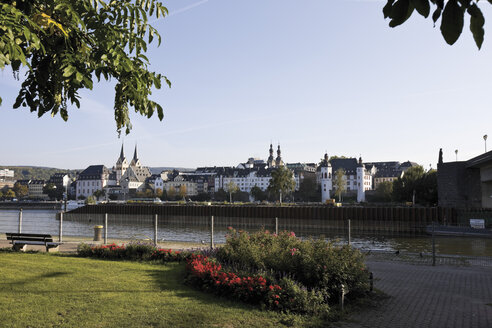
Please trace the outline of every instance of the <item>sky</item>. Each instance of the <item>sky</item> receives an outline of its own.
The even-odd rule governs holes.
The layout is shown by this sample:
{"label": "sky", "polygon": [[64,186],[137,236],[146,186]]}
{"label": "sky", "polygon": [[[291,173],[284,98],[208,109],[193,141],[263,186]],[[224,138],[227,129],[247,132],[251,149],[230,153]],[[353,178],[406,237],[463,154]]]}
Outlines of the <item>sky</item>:
{"label": "sky", "polygon": [[163,2],[170,12],[168,17],[152,22],[163,37],[162,46],[150,45],[148,55],[152,70],[162,73],[172,81],[172,87],[154,91],[151,98],[164,106],[164,119],[160,122],[156,116],[149,119],[131,113],[133,128],[129,135],[118,137],[114,120],[114,82],[95,83],[94,89],[81,91],[81,108],[69,108],[69,121],[47,115],[40,118],[26,108],[12,109],[21,82],[13,79],[10,67],[0,71],[0,94],[3,100],[0,110],[1,133],[0,166],[27,165],[79,169],[98,164],[113,167],[124,143],[126,157],[131,158],[136,144],[141,163],[146,166],[198,167],[203,166],[234,166],[250,157],[267,158],[270,143],[281,146],[284,162],[318,162],[324,154],[362,157],[363,161],[414,161],[427,168],[436,166],[439,148],[443,149],[444,161],[454,161],[458,149],[458,160],[466,160],[485,152],[483,135],[491,134],[488,150],[492,149],[492,80],[492,43],[488,21],[492,16],[491,6],[485,1],[481,6],[486,18],[485,40],[481,50],[476,48],[466,20],[464,32],[455,45],[447,45],[432,21],[415,14],[402,26],[391,29],[382,14],[383,0],[169,0]]}

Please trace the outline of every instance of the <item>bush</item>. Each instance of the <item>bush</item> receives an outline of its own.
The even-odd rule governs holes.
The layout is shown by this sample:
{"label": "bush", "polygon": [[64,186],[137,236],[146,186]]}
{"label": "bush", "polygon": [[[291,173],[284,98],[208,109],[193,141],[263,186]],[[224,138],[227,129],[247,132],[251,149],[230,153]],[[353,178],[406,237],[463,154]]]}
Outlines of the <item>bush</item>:
{"label": "bush", "polygon": [[337,303],[342,283],[346,286],[350,293],[349,298],[356,298],[366,293],[369,288],[369,277],[363,261],[363,256],[359,251],[348,246],[339,247],[323,240],[303,240],[296,238],[294,232],[282,232],[278,236],[267,231],[261,231],[254,234],[230,229],[226,244],[217,251],[217,260],[233,270],[244,270],[268,275],[273,279],[279,280],[283,277],[287,277],[303,285],[309,290],[320,290],[328,303]]}

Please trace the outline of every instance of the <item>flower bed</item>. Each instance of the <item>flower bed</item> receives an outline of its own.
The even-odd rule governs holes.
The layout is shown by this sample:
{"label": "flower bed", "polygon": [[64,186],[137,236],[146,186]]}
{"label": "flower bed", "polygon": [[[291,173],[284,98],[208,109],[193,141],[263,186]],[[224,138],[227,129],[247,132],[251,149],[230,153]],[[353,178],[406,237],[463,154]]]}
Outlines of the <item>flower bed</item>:
{"label": "flower bed", "polygon": [[342,287],[349,291],[348,300],[353,300],[366,294],[369,289],[369,276],[366,270],[361,253],[349,246],[338,247],[323,240],[301,240],[291,232],[284,232],[278,235],[263,231],[253,234],[230,229],[226,244],[217,250],[214,258],[199,255],[191,257],[187,264],[188,281],[202,289],[251,303],[260,304],[270,309],[285,310],[301,313],[311,313],[328,312],[330,306],[338,302]]}
{"label": "flower bed", "polygon": [[329,307],[322,304],[322,298],[315,293],[311,293],[298,287],[294,282],[288,279],[283,279],[277,284],[262,276],[240,276],[232,272],[226,272],[222,270],[222,266],[206,256],[202,255],[192,255],[187,261],[186,269],[187,273],[187,282],[204,290],[220,295],[240,300],[247,303],[258,304],[269,309],[276,310],[288,310],[303,313],[316,313],[329,311]]}
{"label": "flower bed", "polygon": [[125,245],[118,245],[114,243],[109,245],[93,246],[86,244],[79,244],[77,251],[79,256],[100,258],[107,259],[141,260],[155,261],[164,262],[181,261],[190,255],[186,252],[174,251],[170,249],[160,249],[151,244],[141,243],[132,243]]}

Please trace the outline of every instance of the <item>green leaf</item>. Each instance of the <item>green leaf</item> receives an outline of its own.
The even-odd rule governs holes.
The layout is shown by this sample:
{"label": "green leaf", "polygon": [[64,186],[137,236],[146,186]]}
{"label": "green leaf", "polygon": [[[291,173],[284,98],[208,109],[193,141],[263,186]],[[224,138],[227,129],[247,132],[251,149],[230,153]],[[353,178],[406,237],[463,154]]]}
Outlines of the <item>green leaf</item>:
{"label": "green leaf", "polygon": [[63,76],[64,77],[70,77],[75,71],[76,73],[76,68],[70,65],[69,65],[64,69]]}
{"label": "green leaf", "polygon": [[393,2],[394,4],[394,0],[388,0],[386,4],[383,8],[383,12],[384,18],[386,18],[391,17]]}
{"label": "green leaf", "polygon": [[430,11],[430,7],[429,0],[412,0],[414,6],[418,13],[426,18],[429,16]]}
{"label": "green leaf", "polygon": [[76,72],[76,81],[80,83],[81,81],[82,83],[83,77],[82,73],[78,72]]}
{"label": "green leaf", "polygon": [[434,28],[435,26],[435,24],[440,17],[442,12],[442,9],[438,7],[437,7],[432,16],[432,19],[434,23]]}
{"label": "green leaf", "polygon": [[411,15],[414,9],[413,3],[408,0],[398,0],[394,5],[391,13],[391,17],[392,19],[389,24],[390,27],[395,27],[400,25],[404,23]]}
{"label": "green leaf", "polygon": [[443,12],[442,17],[440,30],[446,42],[450,45],[454,44],[458,39],[462,32],[464,23],[464,11],[458,4],[456,0],[449,0],[446,5]]}
{"label": "green leaf", "polygon": [[483,42],[484,36],[484,28],[483,28],[485,21],[484,17],[480,9],[476,4],[472,4],[467,10],[471,17],[470,20],[470,31],[472,32],[476,45],[480,49]]}

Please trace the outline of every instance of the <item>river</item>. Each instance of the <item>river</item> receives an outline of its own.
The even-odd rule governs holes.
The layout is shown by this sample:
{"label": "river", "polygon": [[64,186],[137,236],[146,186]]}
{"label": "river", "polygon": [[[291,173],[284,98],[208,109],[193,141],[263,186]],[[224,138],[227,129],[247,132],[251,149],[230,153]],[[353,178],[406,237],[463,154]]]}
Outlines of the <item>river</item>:
{"label": "river", "polygon": [[[432,249],[432,241],[430,236],[381,236],[353,235],[351,239],[353,246],[365,250],[395,251],[418,253],[430,253]],[[492,239],[469,237],[436,237],[436,253],[443,254],[473,256],[485,256],[492,257]],[[135,218],[130,222],[117,216],[111,216],[108,220],[108,240],[153,240],[154,227],[151,218]],[[23,210],[22,215],[22,232],[31,233],[47,233],[58,236],[59,232],[59,222],[56,218],[56,210]],[[158,225],[158,241],[164,241],[202,243],[208,243],[210,239],[210,229],[206,227],[168,226],[162,223]],[[79,220],[63,220],[63,238],[70,237],[71,240],[92,238],[94,231],[94,225],[103,224],[101,217],[93,218],[89,216]],[[11,232],[17,232],[19,227],[19,210],[0,209],[0,233]],[[303,238],[324,236],[328,239],[346,243],[346,236],[335,235],[330,233],[313,231],[306,232],[307,231],[294,231],[299,237]],[[228,229],[221,227],[214,227],[214,239],[216,243],[224,243]]]}

